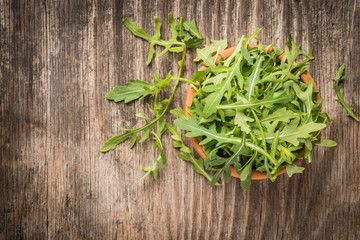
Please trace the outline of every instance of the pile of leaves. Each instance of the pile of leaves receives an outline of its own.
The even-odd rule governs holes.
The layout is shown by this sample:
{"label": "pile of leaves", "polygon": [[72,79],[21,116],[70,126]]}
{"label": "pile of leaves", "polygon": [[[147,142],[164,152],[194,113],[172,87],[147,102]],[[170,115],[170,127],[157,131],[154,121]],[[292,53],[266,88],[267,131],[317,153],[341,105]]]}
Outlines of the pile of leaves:
{"label": "pile of leaves", "polygon": [[[290,36],[284,57],[278,58],[284,51],[272,46],[265,47],[260,41],[257,47],[248,47],[249,43],[261,29],[257,29],[249,38],[241,38],[233,54],[228,59],[221,59],[217,65],[212,60],[214,46],[206,46],[198,57],[207,68],[196,74],[193,80],[201,82],[200,87],[194,87],[195,91],[193,102],[189,109],[190,117],[184,116],[174,122],[180,128],[189,132],[185,136],[198,138],[207,156],[204,163],[207,170],[217,171],[210,185],[214,185],[224,172],[226,182],[230,180],[230,165],[240,176],[242,188],[247,189],[251,181],[251,175],[253,167],[260,172],[265,172],[268,178],[274,181],[279,171],[284,167],[290,178],[295,173],[300,173],[305,169],[294,164],[295,159],[304,158],[307,163],[311,162],[314,145],[334,146],[335,142],[327,140],[320,143],[321,132],[330,122],[328,115],[321,111],[323,100],[318,97],[318,92],[314,87],[312,81],[309,77],[307,85],[300,80],[300,75],[306,72],[306,66],[313,58],[310,48],[308,54],[303,52]],[[304,56],[302,61],[296,61],[300,56]],[[304,149],[301,157],[299,153],[300,149]]]}
{"label": "pile of leaves", "polygon": [[[118,86],[106,94],[107,99],[117,102],[122,101],[126,103],[136,100],[153,98],[153,106],[148,108],[153,115],[152,120],[140,113],[135,114],[146,122],[143,126],[135,129],[127,129],[117,126],[125,132],[107,140],[101,148],[102,153],[114,149],[119,144],[130,138],[131,149],[142,132],[141,142],[152,139],[154,146],[159,151],[159,155],[152,165],[143,167],[144,175],[139,182],[151,174],[157,179],[159,170],[166,162],[162,137],[167,130],[172,134],[173,146],[183,152],[177,155],[182,159],[191,162],[195,171],[210,181],[212,186],[220,186],[219,179],[223,174],[227,183],[230,179],[230,167],[234,167],[235,171],[240,175],[241,185],[245,191],[250,186],[252,169],[266,173],[268,178],[274,181],[278,172],[285,167],[290,178],[295,173],[301,173],[304,168],[294,165],[294,159],[303,158],[310,164],[314,145],[333,146],[337,144],[329,139],[320,143],[321,132],[330,122],[329,116],[321,111],[322,100],[310,79],[307,84],[300,81],[300,75],[306,71],[306,66],[313,58],[310,47],[308,53],[304,53],[298,45],[290,38],[283,58],[278,58],[284,51],[272,46],[265,46],[259,41],[257,47],[249,47],[249,42],[253,39],[257,39],[258,29],[248,38],[242,36],[233,54],[225,60],[218,53],[227,48],[227,40],[212,41],[212,44],[203,48],[197,48],[203,43],[203,38],[196,28],[195,21],[188,22],[179,17],[176,21],[169,13],[169,22],[172,36],[170,40],[163,40],[160,34],[161,24],[155,16],[155,35],[150,35],[126,17],[122,23],[136,36],[149,42],[150,46],[147,64],[150,64],[154,57],[155,46],[163,47],[163,50],[155,59],[168,52],[179,53],[181,57],[177,76],[171,72],[163,79],[153,72],[154,82],[133,79],[124,86]],[[170,110],[173,98],[180,81],[189,83],[195,90],[193,102],[189,108],[190,118],[180,109]],[[180,117],[174,121],[177,127],[188,132],[185,136],[198,138],[207,155],[205,159],[195,157],[190,149],[184,142],[176,127],[164,119],[168,111]],[[192,79],[183,78],[182,73],[187,48],[196,49],[197,55],[195,60],[208,68],[194,74]],[[172,88],[168,98],[160,99],[160,93],[165,91]],[[300,55],[304,59],[299,62],[295,61]],[[206,170],[216,171],[214,175],[209,174]],[[216,64],[213,59],[220,57],[220,61]],[[304,149],[302,157],[298,153],[300,149]]]}

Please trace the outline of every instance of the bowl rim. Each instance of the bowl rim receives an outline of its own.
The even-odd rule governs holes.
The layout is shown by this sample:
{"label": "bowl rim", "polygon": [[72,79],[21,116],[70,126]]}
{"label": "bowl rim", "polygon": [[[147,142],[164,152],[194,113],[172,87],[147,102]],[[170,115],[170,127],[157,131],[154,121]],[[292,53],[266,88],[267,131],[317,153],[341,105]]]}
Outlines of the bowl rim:
{"label": "bowl rim", "polygon": [[[187,109],[187,107],[191,105],[195,91],[190,85],[186,93],[183,109],[186,115],[190,117],[191,116]],[[198,154],[203,158],[207,157],[206,156],[205,151],[204,153],[203,148],[199,143],[201,142],[197,138],[193,137],[189,137],[190,142]],[[237,46],[233,46],[235,47],[228,48],[220,52],[219,52],[218,56],[216,60],[216,65],[220,60],[222,56],[225,59],[232,55],[235,50]],[[267,179],[267,176],[265,172],[259,172],[255,170],[257,169],[252,169],[252,173],[251,180],[258,180]],[[306,72],[300,75],[300,80],[306,84],[308,83],[308,77],[312,80],[314,88],[318,91],[318,89],[314,80],[310,74],[308,70]],[[233,166],[230,166],[231,176],[236,178],[240,178],[240,176],[235,170]],[[286,172],[286,168],[282,168],[277,174],[278,176]],[[302,159],[295,159],[293,163],[298,166]],[[299,155],[302,156],[304,152],[304,148],[299,150]],[[258,44],[249,44],[248,47],[258,47]],[[285,56],[285,52],[278,56],[278,60]],[[203,70],[207,68],[206,66],[200,66],[199,71]],[[268,49],[268,51],[272,51],[271,45]],[[317,100],[320,96],[318,93]],[[215,60],[215,56],[213,56],[213,60]],[[267,48],[266,44],[264,47]]]}

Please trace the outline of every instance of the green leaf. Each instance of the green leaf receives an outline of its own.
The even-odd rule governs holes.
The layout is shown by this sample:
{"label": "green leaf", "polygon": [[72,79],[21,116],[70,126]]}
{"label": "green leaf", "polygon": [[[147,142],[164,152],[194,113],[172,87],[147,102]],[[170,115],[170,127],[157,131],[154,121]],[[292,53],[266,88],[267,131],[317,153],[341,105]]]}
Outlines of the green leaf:
{"label": "green leaf", "polygon": [[[179,157],[184,160],[187,161],[191,162],[193,165],[193,169],[198,173],[204,176],[207,180],[211,182],[213,178],[213,176],[212,176],[206,172],[203,166],[203,159],[201,158],[196,159],[192,153],[192,152],[184,143],[181,136],[178,132],[176,128],[170,124],[166,123],[166,128],[170,131],[172,135],[173,143],[174,147],[179,148],[185,154],[178,154]],[[216,182],[215,186],[220,186],[220,184]]]}
{"label": "green leaf", "polygon": [[[198,31],[194,20],[191,22],[183,21],[183,17],[180,17],[178,23],[175,28],[178,33],[178,38],[188,47],[192,49],[194,49],[201,45],[203,41],[203,37],[201,35]],[[187,31],[188,33],[184,32]]]}
{"label": "green leaf", "polygon": [[133,134],[133,135],[130,142],[130,148],[132,148],[136,142],[137,138],[137,134]]}
{"label": "green leaf", "polygon": [[144,166],[143,165],[142,170],[146,172],[136,183],[137,184],[144,180],[150,173],[152,173],[155,180],[157,180],[158,176],[158,174],[156,166],[157,162],[156,162],[151,166]]}
{"label": "green leaf", "polygon": [[133,136],[133,133],[131,132],[126,132],[126,133],[115,136],[106,141],[103,145],[101,149],[101,152],[109,152],[107,151],[111,150],[115,149],[116,146],[124,141],[129,138]]}
{"label": "green leaf", "polygon": [[302,173],[304,169],[303,167],[300,167],[294,164],[287,164],[286,167],[286,171],[288,176],[291,178],[293,174],[298,173]]}
{"label": "green leaf", "polygon": [[294,147],[285,147],[281,144],[279,144],[278,147],[279,151],[280,149],[281,159],[284,161],[290,163],[288,164],[292,164],[295,159],[296,159],[296,151],[302,148],[302,146]]}
{"label": "green leaf", "polygon": [[246,179],[240,182],[240,185],[244,192],[245,191],[249,188],[249,187],[251,183],[251,172],[250,170],[250,174],[247,175]]}
{"label": "green leaf", "polygon": [[247,133],[248,134],[249,134],[251,130],[250,127],[247,122],[253,122],[254,120],[254,119],[247,116],[242,112],[238,110],[237,110],[235,115],[234,122],[234,123],[240,127],[242,131]]}
{"label": "green leaf", "polygon": [[348,106],[347,105],[344,101],[344,94],[343,85],[344,87],[343,81],[346,77],[344,73],[345,71],[345,64],[344,64],[342,65],[341,65],[334,79],[333,89],[334,89],[338,97],[338,98],[336,101],[340,103],[345,109],[347,111],[347,115],[352,118],[359,122],[360,121],[355,115],[353,111],[353,108]]}
{"label": "green leaf", "polygon": [[331,147],[335,147],[337,144],[335,141],[326,139],[324,140],[320,143],[315,144],[319,146]]}
{"label": "green leaf", "polygon": [[157,57],[158,57],[162,55],[171,49],[171,48],[181,46],[185,46],[185,44],[177,40],[177,37],[176,24],[172,14],[168,15],[172,34],[172,38],[170,40],[166,41],[162,40],[160,34],[161,24],[158,19],[154,16],[155,24],[155,28],[156,32],[154,36],[152,36],[146,33],[143,29],[139,28],[136,24],[127,18],[125,18],[122,22],[134,35],[145,40],[149,42],[150,46],[149,51],[147,62],[147,64],[150,64],[152,60],[153,56],[155,52],[155,46],[157,45],[161,46],[165,48]]}
{"label": "green leaf", "polygon": [[[222,83],[221,86],[218,91],[212,93],[205,99],[206,103],[204,107],[204,117],[206,118],[210,116],[212,114],[216,112],[216,108],[220,103],[225,92],[227,91],[231,91],[230,86],[230,84],[235,74],[236,71],[237,73],[237,68],[238,68],[242,59],[242,55],[241,55],[236,58],[235,64],[232,67],[231,71],[228,72],[225,79]],[[243,41],[240,41],[238,46],[241,46],[242,42]],[[236,51],[235,51],[232,56],[234,55]],[[222,74],[218,75],[221,76]]]}
{"label": "green leaf", "polygon": [[[211,93],[206,99],[206,103],[204,109],[204,117],[208,117],[214,113],[215,113],[217,109],[216,110],[217,107],[220,103],[222,98],[226,91],[231,93],[231,88],[230,84],[233,79],[233,77],[240,74],[239,69],[240,64],[243,58],[242,54],[238,55],[240,51],[242,44],[242,38],[239,42],[239,43],[233,54],[225,61],[224,66],[229,66],[229,65],[234,57],[236,59],[231,67],[232,69],[227,74],[225,78],[222,82],[222,86],[220,90],[217,92]],[[262,29],[257,29],[251,36],[244,41],[244,48],[246,48],[250,41],[251,40],[256,37],[256,34]],[[218,75],[220,76],[223,74]]]}
{"label": "green leaf", "polygon": [[[197,49],[197,54],[199,50],[201,54],[200,53],[201,56],[198,55],[194,60],[195,62],[199,61],[203,61],[207,67],[208,66],[213,65],[214,61],[212,60],[212,56],[216,53],[225,50],[227,47],[227,41],[226,39],[224,40],[211,40],[212,44],[208,45],[210,46],[205,45],[204,48],[200,49]],[[208,65],[206,64],[207,62],[208,64]],[[211,61],[210,59],[211,57]]]}
{"label": "green leaf", "polygon": [[200,144],[201,145],[205,144],[213,140],[217,140],[218,144],[225,143],[229,143],[238,144],[242,143],[240,138],[229,137],[224,134],[225,133],[220,133],[216,131],[215,125],[213,125],[208,129],[202,126],[197,124],[196,119],[193,117],[189,117],[187,120],[183,119],[177,119],[174,121],[175,125],[181,129],[189,131],[186,135],[188,137],[195,137],[206,136],[206,138],[201,141]]}
{"label": "green leaf", "polygon": [[226,161],[225,165],[216,172],[210,184],[210,186],[214,186],[224,171],[229,171],[229,168],[233,163],[239,156],[243,150],[245,145],[245,139],[246,137],[244,133],[241,144],[235,147],[234,152],[234,153],[232,156],[225,160]]}
{"label": "green leaf", "polygon": [[145,114],[139,113],[134,114],[138,117],[142,118],[146,121],[148,121],[146,117],[143,115]]}
{"label": "green leaf", "polygon": [[241,110],[246,109],[255,109],[261,106],[263,106],[267,108],[273,108],[275,103],[286,103],[292,100],[294,96],[284,93],[286,92],[284,92],[279,95],[279,94],[270,93],[266,95],[263,99],[259,100],[260,99],[253,99],[249,101],[245,101],[241,100],[235,103],[227,105],[221,105],[217,106],[217,109],[237,109]]}
{"label": "green leaf", "polygon": [[253,60],[250,55],[250,54],[247,49],[246,49],[243,47],[241,47],[241,52],[248,64],[253,65],[254,63],[253,64]]}
{"label": "green leaf", "polygon": [[270,111],[267,109],[265,109],[260,120],[262,123],[267,122],[280,121],[288,123],[291,120],[289,119],[295,118],[295,115],[293,111],[285,109],[287,108],[285,107],[275,110],[273,113],[269,114],[268,112]]}
{"label": "green leaf", "polygon": [[[211,125],[209,129],[197,124],[195,117],[189,117],[187,120],[183,119],[177,119],[174,121],[175,125],[179,127],[180,129],[190,131],[185,135],[188,137],[200,137],[205,136],[203,137],[207,137],[201,141],[199,145],[203,145],[213,140],[217,142],[217,145],[224,143],[231,144],[239,145],[243,142],[240,138],[228,136],[221,132],[217,132],[215,125]],[[245,145],[269,158],[275,165],[279,164],[277,162],[270,154],[260,147],[256,145],[246,141]]]}
{"label": "green leaf", "polygon": [[246,97],[249,102],[251,98],[255,93],[255,86],[261,83],[260,78],[261,68],[261,64],[263,60],[263,59],[261,56],[256,62],[254,65],[252,73],[249,78],[245,78],[245,83],[248,88],[247,91]]}
{"label": "green leaf", "polygon": [[154,84],[139,80],[130,80],[130,82],[126,83],[126,86],[117,86],[113,89],[115,90],[109,91],[106,95],[107,100],[112,100],[116,102],[124,101],[126,103],[131,102],[131,101],[143,98],[151,94],[152,93],[145,89],[146,88],[153,90],[155,86],[154,85]]}
{"label": "green leaf", "polygon": [[240,179],[241,181],[245,181],[248,177],[250,175],[251,177],[252,165],[253,164],[248,164],[242,171],[240,175]]}
{"label": "green leaf", "polygon": [[296,80],[300,79],[300,77],[293,74],[287,70],[280,70],[275,72],[274,72],[261,79],[261,82],[283,82],[289,80]]}
{"label": "green leaf", "polygon": [[181,118],[182,119],[188,119],[188,117],[184,111],[180,108],[176,108],[178,109],[174,109],[170,110],[170,114],[171,113]]}
{"label": "green leaf", "polygon": [[[311,136],[310,133],[316,132],[326,127],[326,124],[318,123],[311,122],[299,125],[299,118],[295,118],[287,125],[284,128],[280,133],[279,138],[281,140],[287,141],[295,146],[299,146],[299,138],[308,138]],[[274,133],[271,133],[267,132],[266,135],[266,140],[269,140],[274,138]]]}
{"label": "green leaf", "polygon": [[150,129],[146,129],[148,130],[145,130],[143,135],[139,142],[140,143],[141,143],[148,139],[150,133]]}
{"label": "green leaf", "polygon": [[306,121],[309,121],[311,116],[311,112],[315,105],[313,102],[313,96],[312,98],[313,92],[313,83],[311,79],[309,77],[308,82],[308,83],[306,91],[301,91],[300,87],[295,83],[292,85],[295,91],[297,96],[305,105],[307,114],[307,118]]}
{"label": "green leaf", "polygon": [[201,82],[205,81],[205,80],[211,69],[209,68],[206,69],[201,71],[197,71],[193,74],[192,78],[193,76],[193,81],[197,82]]}
{"label": "green leaf", "polygon": [[199,39],[203,39],[202,35],[198,32],[196,25],[195,20],[193,20],[190,22],[185,21],[183,24],[184,27],[186,31],[190,32],[192,36],[193,36]]}
{"label": "green leaf", "polygon": [[197,54],[198,58],[199,58],[203,61],[203,65],[208,66],[215,66],[214,60],[212,59],[212,55],[208,54],[205,49],[196,49]]}

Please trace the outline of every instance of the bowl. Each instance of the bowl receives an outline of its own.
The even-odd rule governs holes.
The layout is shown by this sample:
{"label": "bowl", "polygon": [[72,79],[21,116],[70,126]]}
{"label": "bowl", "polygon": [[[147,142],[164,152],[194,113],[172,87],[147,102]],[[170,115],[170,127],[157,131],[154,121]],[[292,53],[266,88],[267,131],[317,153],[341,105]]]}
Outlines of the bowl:
{"label": "bowl", "polygon": [[[185,98],[183,110],[189,116],[191,115],[186,108],[192,104],[193,97],[195,90],[189,86]],[[199,144],[200,142],[196,137],[190,137],[189,139],[192,145],[199,155],[203,158],[207,157],[204,151],[203,152],[203,147]],[[217,64],[222,56],[225,59],[232,55],[236,48],[236,46],[224,50],[220,52],[218,57],[216,62]],[[266,173],[259,172],[254,169],[252,171],[252,175],[251,179],[256,180],[267,179]],[[310,77],[316,90],[318,90],[313,78],[311,76],[308,71],[299,76],[301,81],[307,84]],[[236,178],[240,178],[240,174],[237,174],[233,166],[230,166],[231,176]],[[286,172],[286,168],[282,168],[277,175],[280,175]],[[297,165],[302,159],[295,159],[293,163]],[[299,155],[302,156],[304,152],[304,148],[299,150]],[[257,44],[249,44],[248,47],[257,47]],[[285,52],[278,57],[278,59],[284,58]],[[198,70],[202,70],[206,69],[206,66],[201,66]],[[272,50],[271,46],[268,51]],[[318,94],[317,99],[320,97]],[[215,61],[215,56],[213,58]]]}

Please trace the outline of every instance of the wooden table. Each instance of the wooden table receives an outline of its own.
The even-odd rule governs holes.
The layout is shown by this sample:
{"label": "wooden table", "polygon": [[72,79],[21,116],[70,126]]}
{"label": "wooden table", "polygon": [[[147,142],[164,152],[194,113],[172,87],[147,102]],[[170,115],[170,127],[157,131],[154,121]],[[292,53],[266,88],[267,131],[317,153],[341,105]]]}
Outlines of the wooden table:
{"label": "wooden table", "polygon": [[[0,6],[1,108],[0,166],[0,239],[235,239],[360,239],[360,124],[347,117],[344,109],[335,101],[336,96],[332,88],[332,80],[340,64],[346,63],[345,101],[360,115],[360,1],[197,1],[193,0],[175,1],[99,1],[74,0],[68,1],[38,0],[0,1]],[[167,54],[146,67],[148,43],[136,38],[122,25],[121,20],[127,16],[153,35],[153,16],[158,16],[163,25],[163,38],[170,37],[167,16],[169,11],[190,21],[194,17],[207,45],[213,39],[227,38],[230,46],[237,43],[236,39],[243,34],[248,35],[258,27],[264,28],[259,36],[263,43],[284,47],[289,34],[306,49],[311,45],[315,59],[309,67],[324,99],[324,109],[332,118],[332,125],[325,130],[323,137],[339,142],[336,148],[316,148],[312,163],[306,166],[305,172],[289,178],[283,174],[273,183],[269,181],[254,181],[248,191],[242,192],[238,179],[233,179],[225,187],[211,188],[205,178],[195,173],[190,164],[179,159],[171,145],[171,140],[168,134],[164,138],[168,160],[157,181],[150,178],[137,185],[133,183],[143,175],[141,165],[151,165],[158,153],[152,149],[152,141],[137,145],[130,151],[128,141],[106,154],[100,153],[100,147],[107,138],[121,132],[115,124],[128,128],[144,124],[134,114],[138,111],[150,116],[145,101],[128,104],[116,104],[105,99],[104,95],[116,85],[123,85],[130,79],[151,80],[154,68],[163,78],[169,70],[177,71],[176,63],[180,56],[176,54]],[[192,60],[196,54],[192,50],[186,60],[185,77],[190,78],[198,66]],[[182,106],[187,84],[181,84],[173,103],[173,108]]]}

